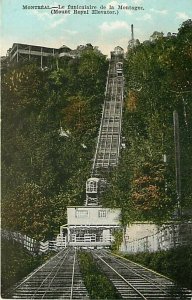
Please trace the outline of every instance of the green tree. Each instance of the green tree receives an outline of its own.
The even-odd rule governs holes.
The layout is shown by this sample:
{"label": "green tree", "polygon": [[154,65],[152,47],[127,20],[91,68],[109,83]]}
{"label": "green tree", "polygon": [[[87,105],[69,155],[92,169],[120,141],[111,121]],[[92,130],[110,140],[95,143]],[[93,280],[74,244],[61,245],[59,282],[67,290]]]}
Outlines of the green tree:
{"label": "green tree", "polygon": [[122,220],[124,224],[128,223],[135,220],[152,220],[156,222],[162,222],[172,217],[177,201],[176,193],[175,170],[175,151],[173,117],[173,111],[176,110],[179,116],[179,126],[181,157],[181,167],[182,207],[186,210],[190,211],[192,194],[191,183],[191,144],[192,120],[191,116],[192,108],[190,99],[192,87],[191,72],[191,43],[192,39],[191,32],[191,19],[182,24],[180,28],[177,36],[160,37],[148,43],[142,43],[128,52],[124,65],[124,71],[126,83],[125,103],[123,114],[123,135],[127,149],[122,149],[120,163],[115,174],[110,180],[108,194],[104,194],[103,203],[114,206],[119,206],[123,208]]}
{"label": "green tree", "polygon": [[[91,167],[91,160],[94,153],[97,133],[99,128],[101,107],[105,89],[107,66],[106,58],[98,51],[90,50],[85,51],[81,56],[75,59],[63,58],[58,63],[51,61],[48,69],[42,70],[34,63],[28,63],[18,64],[5,70],[2,79],[2,192],[2,204],[3,226],[14,230],[18,230],[32,236],[39,238],[51,236],[59,231],[59,226],[66,222],[66,209],[67,205],[83,204],[85,199],[85,182]],[[22,210],[22,215],[18,212],[13,210]],[[28,217],[34,211],[33,218]],[[67,136],[61,133],[68,132]],[[38,202],[43,205],[38,207]],[[26,190],[27,197],[24,196]]]}

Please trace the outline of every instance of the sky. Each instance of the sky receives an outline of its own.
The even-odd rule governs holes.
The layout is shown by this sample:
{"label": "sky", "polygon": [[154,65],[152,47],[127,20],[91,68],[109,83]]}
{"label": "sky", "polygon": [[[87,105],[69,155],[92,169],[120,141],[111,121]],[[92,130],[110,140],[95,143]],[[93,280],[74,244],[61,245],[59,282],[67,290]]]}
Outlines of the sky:
{"label": "sky", "polygon": [[[169,32],[176,33],[181,24],[188,19],[192,19],[192,0],[101,0],[37,0],[0,0],[1,10],[1,42],[0,55],[6,55],[7,50],[11,47],[13,43],[21,43],[58,48],[65,44],[73,50],[79,45],[90,43],[94,46],[98,46],[102,53],[107,55],[113,50],[115,46],[120,46],[126,50],[128,42],[131,38],[131,24],[134,24],[134,36],[141,41],[148,40],[154,31],[162,31],[165,35]],[[68,11],[68,5],[75,6],[95,6],[98,11],[110,11],[110,14],[92,14],[92,9],[88,10],[89,14],[73,14],[74,10],[70,8],[70,13],[53,14],[53,9],[23,9],[24,5],[31,6],[41,6],[58,7],[58,5],[65,7],[57,11]],[[142,10],[118,9],[119,5],[125,7],[142,7]],[[79,8],[78,12],[83,11],[88,11]],[[109,10],[109,6],[114,7]]]}

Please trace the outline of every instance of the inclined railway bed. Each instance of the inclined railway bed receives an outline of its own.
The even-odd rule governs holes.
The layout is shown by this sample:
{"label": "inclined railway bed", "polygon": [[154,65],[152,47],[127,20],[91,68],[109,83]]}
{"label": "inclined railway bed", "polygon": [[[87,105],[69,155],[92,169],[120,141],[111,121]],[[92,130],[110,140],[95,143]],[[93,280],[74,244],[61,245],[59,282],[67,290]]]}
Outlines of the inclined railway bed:
{"label": "inclined railway bed", "polygon": [[103,250],[92,252],[94,257],[102,270],[108,277],[112,282],[116,288],[123,299],[139,299],[137,300],[144,299],[148,300],[167,299],[173,300],[176,299],[192,299],[192,292],[186,289],[179,288],[169,279],[153,271],[134,263],[131,261],[123,259],[108,252]]}
{"label": "inclined railway bed", "polygon": [[106,88],[105,99],[102,117],[99,135],[98,142],[96,150],[96,155],[94,160],[93,171],[93,175],[97,175],[97,168],[106,168],[110,166],[117,166],[118,161],[120,146],[121,124],[122,114],[123,96],[124,80],[122,72],[122,57],[116,56],[111,59],[109,67],[107,83]]}
{"label": "inclined railway bed", "polygon": [[87,291],[84,285],[77,260],[77,256],[76,249],[72,248],[68,248],[63,250],[56,255],[46,263],[37,269],[18,284],[11,289],[6,297],[13,299],[83,299],[89,299]]}
{"label": "inclined railway bed", "polygon": [[[68,247],[57,254],[43,265],[30,274],[11,289],[3,296],[12,299],[89,299],[89,295],[85,286],[83,280],[78,263],[76,249]],[[164,299],[192,299],[192,292],[185,289],[177,288],[171,280],[137,264],[114,255],[104,250],[90,250],[96,262],[115,286],[122,299],[126,299],[130,300],[137,299],[153,300]],[[122,69],[123,55],[121,49],[116,54],[112,53],[109,69],[102,118],[93,166],[92,177],[97,176],[97,178],[91,178],[89,184],[97,183],[90,188],[89,192],[96,187],[99,181],[99,170],[111,166],[116,166],[118,162],[120,143],[123,96],[123,89],[124,81]],[[81,213],[88,215],[88,211],[85,206],[84,210],[81,208],[76,209],[76,216]],[[98,198],[92,195],[94,204],[98,203]],[[106,212],[103,211],[101,217],[106,217]],[[91,197],[90,193],[86,204],[88,204]],[[73,232],[75,239],[78,237]],[[98,193],[94,189],[94,194]],[[87,242],[85,237],[84,244]],[[97,228],[97,222],[94,226]],[[83,228],[85,224],[81,224]],[[111,229],[115,224],[111,225]]]}
{"label": "inclined railway bed", "polygon": [[[89,299],[89,296],[83,281],[80,271],[77,259],[77,251],[73,248],[68,248],[61,251],[46,263],[37,269],[23,280],[13,287],[5,297],[13,299],[83,299]],[[142,299],[149,300],[168,299],[172,300],[179,299],[192,299],[192,292],[183,288],[179,288],[169,279],[155,272],[133,262],[113,254],[105,250],[86,250],[91,252],[96,262],[100,268],[113,283],[122,299],[133,300],[137,299],[138,300]]]}
{"label": "inclined railway bed", "polygon": [[[91,177],[87,180],[86,187],[86,205],[99,205],[99,198],[101,193],[104,189],[106,185],[106,180],[105,182],[104,175],[105,171],[114,167],[117,166],[118,162],[121,145],[121,132],[122,112],[124,96],[124,86],[123,67],[124,51],[118,47],[114,52],[111,52],[111,58],[109,64],[105,95],[99,132],[97,141],[96,150],[93,162]],[[95,188],[93,193],[92,187],[95,183]]]}

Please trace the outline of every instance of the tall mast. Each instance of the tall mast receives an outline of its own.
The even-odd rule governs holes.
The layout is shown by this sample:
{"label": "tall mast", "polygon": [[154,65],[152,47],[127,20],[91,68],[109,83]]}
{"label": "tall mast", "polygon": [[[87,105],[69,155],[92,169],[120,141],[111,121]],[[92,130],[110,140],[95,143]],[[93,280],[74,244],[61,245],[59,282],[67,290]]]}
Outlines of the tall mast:
{"label": "tall mast", "polygon": [[134,31],[133,24],[131,24],[131,37],[132,43],[134,40]]}

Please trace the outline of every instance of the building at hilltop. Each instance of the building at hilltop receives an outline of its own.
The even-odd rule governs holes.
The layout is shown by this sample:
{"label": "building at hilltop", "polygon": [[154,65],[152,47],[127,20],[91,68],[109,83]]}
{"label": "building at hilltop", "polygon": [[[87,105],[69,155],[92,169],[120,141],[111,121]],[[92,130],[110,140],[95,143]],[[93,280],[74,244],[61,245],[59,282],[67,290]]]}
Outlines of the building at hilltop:
{"label": "building at hilltop", "polygon": [[73,50],[68,47],[69,46],[64,45],[59,48],[54,48],[35,45],[24,44],[20,43],[14,43],[12,47],[7,51],[7,55],[1,58],[2,67],[21,62],[34,61],[43,69],[43,68],[48,66],[49,62],[52,58],[56,58],[61,59],[64,57],[75,58],[80,56],[83,52],[88,51],[90,50],[95,52],[99,52],[98,47],[94,47],[89,43],[85,45],[81,45],[77,46],[77,48]]}

